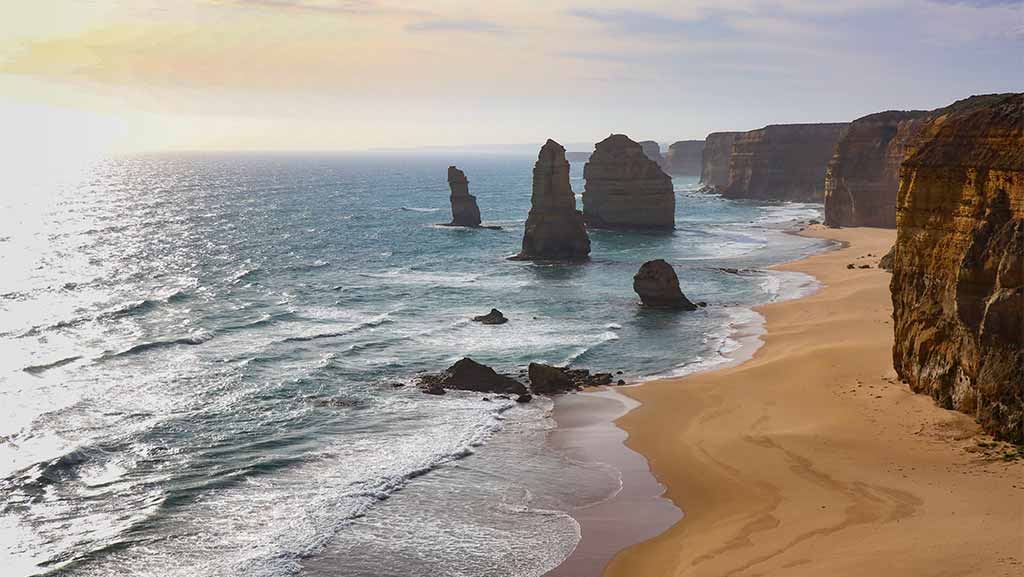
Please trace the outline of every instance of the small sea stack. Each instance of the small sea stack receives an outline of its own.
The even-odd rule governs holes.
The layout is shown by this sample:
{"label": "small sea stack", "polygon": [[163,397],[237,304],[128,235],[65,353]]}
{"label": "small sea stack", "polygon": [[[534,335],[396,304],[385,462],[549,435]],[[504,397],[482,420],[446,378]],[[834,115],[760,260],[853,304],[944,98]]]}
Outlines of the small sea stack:
{"label": "small sea stack", "polygon": [[588,227],[610,229],[656,230],[672,230],[674,226],[675,200],[671,178],[644,151],[641,145],[622,134],[613,134],[595,145],[595,150],[584,168],[585,188],[583,195],[583,213]]}
{"label": "small sea stack", "polygon": [[657,259],[644,263],[634,277],[633,282],[633,289],[639,296],[644,307],[692,311],[699,307],[691,302],[681,291],[678,278],[672,266],[663,259]]}
{"label": "small sea stack", "polygon": [[480,211],[474,196],[469,193],[468,180],[463,171],[454,166],[448,166],[448,182],[450,189],[450,198],[452,214],[452,220],[449,226],[479,227],[481,223]]}
{"label": "small sea stack", "polygon": [[512,260],[554,260],[581,261],[589,258],[590,244],[582,213],[576,209],[575,196],[570,186],[569,175],[570,166],[565,156],[565,148],[550,138],[541,149],[533,171],[533,185],[530,210],[526,222],[521,252]]}

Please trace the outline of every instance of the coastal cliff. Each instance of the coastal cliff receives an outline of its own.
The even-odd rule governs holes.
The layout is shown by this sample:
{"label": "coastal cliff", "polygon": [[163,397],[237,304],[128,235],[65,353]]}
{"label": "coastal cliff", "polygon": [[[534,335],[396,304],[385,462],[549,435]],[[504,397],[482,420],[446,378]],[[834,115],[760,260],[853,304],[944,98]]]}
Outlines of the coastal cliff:
{"label": "coastal cliff", "polygon": [[906,144],[916,135],[928,113],[924,111],[888,111],[866,116],[854,121],[836,145],[834,154],[828,165],[825,181],[825,223],[830,226],[859,226],[896,228],[896,198],[899,185],[899,168],[904,156]]}
{"label": "coastal cliff", "polygon": [[729,185],[729,166],[733,145],[736,138],[741,132],[719,132],[709,134],[706,138],[701,155],[702,160],[701,172],[701,183],[710,188],[720,188]]}
{"label": "coastal cliff", "polygon": [[722,190],[723,197],[810,202],[822,202],[824,197],[824,182],[826,170],[836,144],[848,126],[848,122],[847,123],[807,124],[773,125],[757,130],[741,133],[733,144],[729,172],[729,183]]}
{"label": "coastal cliff", "polygon": [[588,226],[594,228],[668,230],[674,229],[675,198],[670,177],[652,160],[644,152],[640,144],[621,134],[614,134],[595,145],[595,150],[584,167],[585,189],[582,196],[584,217]]}
{"label": "coastal cliff", "polygon": [[575,195],[571,189],[569,179],[570,166],[566,158],[565,148],[550,138],[541,149],[534,167],[531,206],[525,226],[521,252],[513,260],[584,260],[589,257],[590,245],[582,213],[576,209]]}
{"label": "coastal cliff", "polygon": [[972,414],[987,431],[1000,438],[1024,443],[1024,204],[1024,94],[974,96],[931,115],[911,144],[902,166],[896,209],[897,231],[891,286],[895,335],[893,358],[896,371],[917,392],[930,394],[941,406]]}
{"label": "coastal cliff", "polygon": [[450,189],[450,200],[453,219],[450,224],[454,226],[477,227],[481,225],[481,217],[475,196],[469,194],[468,181],[463,171],[454,166],[449,166],[447,175]]}
{"label": "coastal cliff", "polygon": [[701,140],[685,140],[671,144],[667,153],[664,167],[669,174],[683,176],[700,176],[702,169],[702,156],[705,146],[705,142]]}

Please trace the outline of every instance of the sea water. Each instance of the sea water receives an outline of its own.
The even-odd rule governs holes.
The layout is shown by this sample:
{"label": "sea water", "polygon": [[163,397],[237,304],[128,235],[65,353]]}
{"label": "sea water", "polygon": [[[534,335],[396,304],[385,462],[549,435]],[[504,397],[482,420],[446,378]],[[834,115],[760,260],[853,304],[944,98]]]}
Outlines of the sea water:
{"label": "sea water", "polygon": [[[186,154],[121,158],[99,162],[73,177],[41,178],[8,187],[0,201],[0,560],[4,575],[159,576],[536,576],[559,564],[576,546],[580,530],[568,511],[617,490],[618,473],[599,463],[573,463],[543,442],[553,424],[549,399],[524,405],[478,393],[421,394],[412,384],[417,372],[441,370],[465,355],[513,375],[533,361],[580,366],[634,380],[713,367],[738,346],[736,335],[759,320],[751,307],[812,289],[811,278],[765,268],[819,250],[824,243],[783,233],[794,221],[820,218],[820,205],[743,203],[697,192],[696,179],[676,179],[677,227],[673,234],[591,231],[592,259],[582,264],[513,262],[529,207],[533,157],[509,155],[393,155]],[[687,297],[709,305],[687,314],[640,310],[630,283],[641,263],[656,257],[673,263]],[[501,230],[450,228],[446,166],[455,163],[466,172],[485,221]],[[506,325],[486,326],[468,320],[495,307],[510,319]],[[572,189],[583,191],[582,163],[572,165]]]}

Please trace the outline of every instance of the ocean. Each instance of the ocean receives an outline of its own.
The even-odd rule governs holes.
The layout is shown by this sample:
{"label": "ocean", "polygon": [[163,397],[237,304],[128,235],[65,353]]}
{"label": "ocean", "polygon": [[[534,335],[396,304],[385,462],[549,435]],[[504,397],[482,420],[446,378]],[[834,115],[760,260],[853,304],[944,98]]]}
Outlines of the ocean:
{"label": "ocean", "polygon": [[[591,231],[592,260],[580,265],[507,261],[518,250],[530,199],[532,156],[459,154],[203,154],[125,157],[100,161],[72,178],[43,178],[6,190],[0,201],[0,505],[0,563],[4,575],[133,576],[539,576],[569,556],[580,536],[570,510],[618,491],[618,474],[605,464],[574,462],[544,442],[553,425],[548,398],[524,405],[475,393],[421,394],[412,384],[417,372],[442,370],[464,355],[514,375],[533,361],[579,366],[636,380],[706,369],[726,361],[739,345],[738,332],[756,330],[759,317],[750,307],[814,290],[813,278],[765,268],[821,250],[826,243],[785,233],[795,222],[821,218],[820,204],[750,204],[699,193],[696,179],[676,178],[677,230],[672,234]],[[661,257],[674,264],[686,296],[709,306],[688,314],[639,310],[631,279],[642,262]],[[485,221],[502,230],[438,227],[450,219],[445,168],[451,163],[465,170]],[[498,307],[511,321],[486,327],[468,319]],[[572,189],[583,191],[582,163],[572,164]]]}

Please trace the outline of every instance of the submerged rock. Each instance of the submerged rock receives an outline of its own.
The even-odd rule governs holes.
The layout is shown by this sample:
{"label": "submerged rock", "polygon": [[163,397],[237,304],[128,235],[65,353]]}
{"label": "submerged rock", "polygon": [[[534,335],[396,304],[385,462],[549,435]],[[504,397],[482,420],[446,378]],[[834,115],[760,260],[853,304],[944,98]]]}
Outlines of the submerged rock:
{"label": "submerged rock", "polygon": [[621,229],[672,230],[674,226],[675,198],[671,178],[652,160],[644,152],[640,144],[621,134],[614,134],[595,145],[595,150],[584,167],[585,189],[583,195],[583,213],[588,227],[595,228]]}
{"label": "submerged rock", "polygon": [[472,320],[487,325],[497,325],[506,323],[509,320],[497,309],[492,308],[489,314],[472,317]]}
{"label": "submerged rock", "polygon": [[527,393],[527,389],[523,384],[512,378],[499,374],[491,368],[476,362],[468,358],[462,358],[442,373],[421,375],[418,380],[424,392],[435,394],[443,394],[443,390],[461,390],[490,393],[514,394],[519,395]]}
{"label": "submerged rock", "polygon": [[699,308],[691,302],[681,291],[677,275],[671,265],[661,258],[644,263],[634,277],[633,286],[635,292],[639,295],[644,306],[655,308],[662,308],[682,310],[695,310]]}
{"label": "submerged rock", "polygon": [[571,189],[569,179],[569,164],[565,157],[565,149],[558,143],[549,139],[541,149],[533,171],[533,186],[530,211],[526,222],[521,252],[513,260],[558,260],[579,261],[589,259],[590,245],[582,213],[576,209],[575,195]]}
{"label": "submerged rock", "polygon": [[454,166],[448,166],[448,181],[450,189],[450,199],[453,218],[450,225],[454,226],[477,227],[481,225],[481,217],[475,196],[469,194],[468,181],[463,171]]}

